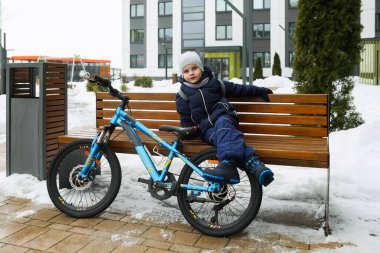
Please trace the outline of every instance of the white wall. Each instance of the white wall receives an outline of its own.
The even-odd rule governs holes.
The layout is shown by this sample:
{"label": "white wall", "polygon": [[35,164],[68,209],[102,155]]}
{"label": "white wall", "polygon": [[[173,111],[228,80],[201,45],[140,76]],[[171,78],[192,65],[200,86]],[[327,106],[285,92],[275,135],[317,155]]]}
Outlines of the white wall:
{"label": "white wall", "polygon": [[[287,0],[271,0],[271,7],[270,13],[271,19],[270,18],[271,27],[271,39],[270,43],[271,53],[271,65],[273,65],[274,60],[274,56],[277,51],[281,60],[281,67],[284,71],[285,67],[285,39],[287,35],[287,31],[281,28],[285,28],[285,9],[287,6]],[[265,76],[271,75],[271,67],[269,70],[263,71]],[[285,76],[285,73],[282,74]]]}
{"label": "white wall", "polygon": [[181,37],[182,31],[181,10],[182,9],[181,2],[183,1],[174,1],[172,2],[173,8],[173,17],[172,15],[173,23],[173,41],[172,45],[173,49],[173,73],[179,73],[178,66],[178,60],[179,56],[181,53]]}
{"label": "white wall", "polygon": [[129,44],[130,38],[130,21],[129,23],[130,17],[130,1],[128,0],[124,0],[122,6],[123,10],[122,13],[122,23],[123,21],[122,28],[122,73],[128,75],[130,71],[129,72],[130,60],[130,42]]}
{"label": "white wall", "polygon": [[363,28],[361,35],[362,38],[374,38],[375,36],[375,4],[376,0],[362,0],[361,22],[364,27]]}

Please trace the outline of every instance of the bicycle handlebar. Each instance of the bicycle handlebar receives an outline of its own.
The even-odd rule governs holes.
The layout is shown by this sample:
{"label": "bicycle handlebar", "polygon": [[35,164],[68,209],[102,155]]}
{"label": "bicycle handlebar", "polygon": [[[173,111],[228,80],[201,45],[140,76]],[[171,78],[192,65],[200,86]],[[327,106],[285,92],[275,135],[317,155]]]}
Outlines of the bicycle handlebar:
{"label": "bicycle handlebar", "polygon": [[130,98],[129,97],[124,95],[118,90],[113,87],[110,80],[108,79],[103,78],[96,75],[93,79],[87,79],[91,82],[93,82],[107,89],[112,96],[115,97],[119,98],[122,102],[122,107],[125,108],[125,107],[128,103]]}

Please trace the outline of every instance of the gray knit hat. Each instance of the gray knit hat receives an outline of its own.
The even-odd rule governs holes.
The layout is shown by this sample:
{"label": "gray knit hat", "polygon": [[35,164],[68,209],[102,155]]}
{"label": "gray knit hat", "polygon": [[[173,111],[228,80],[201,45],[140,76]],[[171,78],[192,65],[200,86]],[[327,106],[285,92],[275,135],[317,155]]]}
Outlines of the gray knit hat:
{"label": "gray knit hat", "polygon": [[199,67],[203,73],[204,69],[203,64],[199,56],[196,52],[192,51],[187,51],[180,55],[179,60],[179,70],[182,75],[183,68],[187,65],[192,64],[193,64]]}

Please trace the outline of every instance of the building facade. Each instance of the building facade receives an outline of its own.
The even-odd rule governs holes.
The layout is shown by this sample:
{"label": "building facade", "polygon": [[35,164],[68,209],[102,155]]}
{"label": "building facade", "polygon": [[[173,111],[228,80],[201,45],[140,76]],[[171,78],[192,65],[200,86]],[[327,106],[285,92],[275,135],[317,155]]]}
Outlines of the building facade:
{"label": "building facade", "polygon": [[[230,79],[234,77],[241,77],[241,69],[243,37],[243,18],[223,0],[123,0],[123,60],[122,71],[130,80],[134,76],[148,75],[154,78],[163,78],[179,72],[177,65],[179,56],[183,51],[192,50],[198,52],[203,59],[206,65],[210,66],[215,75],[222,79]],[[247,22],[252,31],[252,37],[248,40],[252,45],[253,62],[257,57],[261,57],[263,66],[264,76],[270,76],[275,53],[279,53],[283,76],[291,77],[292,71],[291,65],[295,55],[294,50],[293,38],[298,10],[298,0],[252,0],[252,10],[245,8],[244,0],[229,0],[241,13],[247,14],[250,10],[252,19]],[[380,29],[379,0],[362,0],[362,10],[363,38],[374,38]]]}

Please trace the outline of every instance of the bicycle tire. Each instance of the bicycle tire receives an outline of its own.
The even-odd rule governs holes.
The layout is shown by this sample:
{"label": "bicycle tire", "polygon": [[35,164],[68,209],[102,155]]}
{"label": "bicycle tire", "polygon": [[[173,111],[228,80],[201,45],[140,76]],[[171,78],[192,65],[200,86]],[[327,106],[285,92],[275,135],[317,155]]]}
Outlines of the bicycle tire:
{"label": "bicycle tire", "polygon": [[[240,232],[246,228],[253,220],[256,216],[260,208],[262,199],[262,188],[259,184],[255,176],[244,171],[239,171],[241,180],[239,184],[229,185],[225,185],[224,193],[219,195],[211,193],[201,192],[196,192],[189,190],[179,188],[177,198],[180,209],[186,220],[196,229],[206,235],[221,237],[232,235]],[[215,201],[220,201],[226,198],[232,191],[236,192],[234,198],[231,202],[224,206],[222,210],[218,212],[218,219],[225,217],[227,221],[222,220],[215,222],[215,210],[211,210],[218,204],[208,204],[212,202],[201,203],[195,202],[191,203],[191,198],[195,194],[199,194],[198,198]],[[212,160],[217,161],[217,153],[216,148],[212,147],[198,153],[192,160],[195,165],[202,168],[204,166],[211,167],[217,164],[210,165]],[[178,181],[179,185],[189,183],[207,185],[208,183],[186,164],[181,172]],[[236,213],[242,205],[246,206],[244,210],[240,210],[239,214]],[[212,212],[214,212],[214,217],[212,217]],[[249,191],[248,195],[245,191]]]}
{"label": "bicycle tire", "polygon": [[87,218],[95,216],[101,213],[109,207],[116,197],[119,191],[121,182],[121,168],[117,157],[114,151],[108,145],[103,145],[99,152],[102,152],[102,157],[100,161],[96,161],[98,165],[96,170],[93,174],[94,179],[86,184],[78,186],[73,179],[87,159],[89,149],[93,140],[89,139],[80,139],[64,146],[56,155],[52,161],[47,176],[47,187],[49,195],[54,205],[62,212],[69,216],[77,218]]}

